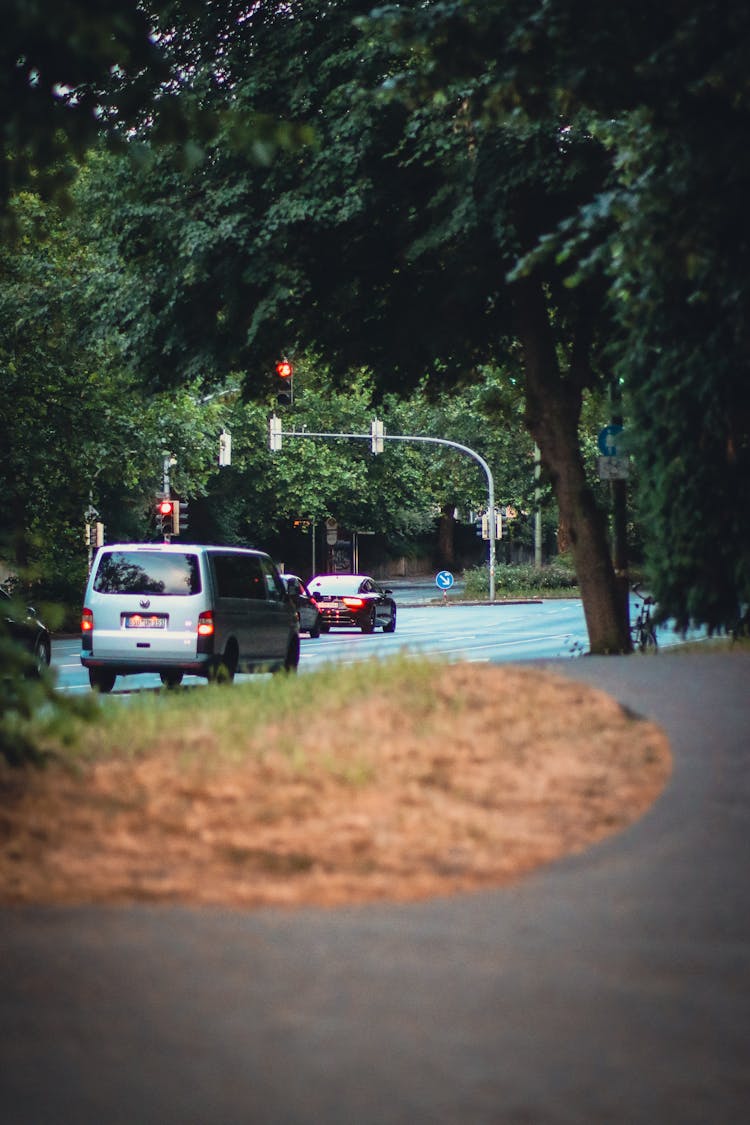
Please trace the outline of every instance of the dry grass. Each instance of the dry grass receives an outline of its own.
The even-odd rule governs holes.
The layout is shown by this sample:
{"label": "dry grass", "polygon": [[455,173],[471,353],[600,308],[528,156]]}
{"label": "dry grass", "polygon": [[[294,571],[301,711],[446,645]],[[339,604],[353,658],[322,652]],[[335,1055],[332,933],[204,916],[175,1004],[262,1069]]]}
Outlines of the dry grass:
{"label": "dry grass", "polygon": [[105,706],[99,722],[79,729],[75,750],[49,743],[60,754],[44,772],[0,772],[0,901],[4,903],[173,902],[239,906],[404,900],[504,884],[566,853],[576,852],[635,821],[659,795],[670,773],[667,739],[655,725],[630,717],[608,696],[559,677],[512,667],[428,664],[401,660],[390,666],[366,666],[227,689],[198,689]]}

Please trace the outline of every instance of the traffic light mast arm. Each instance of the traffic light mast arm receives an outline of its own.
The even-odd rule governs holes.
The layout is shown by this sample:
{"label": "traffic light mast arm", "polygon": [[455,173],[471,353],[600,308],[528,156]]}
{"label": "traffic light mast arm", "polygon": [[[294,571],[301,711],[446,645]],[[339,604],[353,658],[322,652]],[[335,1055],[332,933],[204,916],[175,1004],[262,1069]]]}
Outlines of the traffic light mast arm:
{"label": "traffic light mast arm", "polygon": [[[494,532],[495,518],[495,495],[493,474],[486,460],[478,453],[465,445],[446,439],[409,435],[391,435],[385,434],[384,439],[438,444],[453,448],[473,458],[482,468],[486,476],[488,489],[488,510],[490,521],[490,527]],[[496,558],[495,536],[491,534],[489,541],[489,599],[492,603],[495,598],[495,580]]]}
{"label": "traffic light mast arm", "polygon": [[[384,432],[378,435],[381,440],[436,444],[452,448],[473,458],[483,469],[487,479],[489,525],[494,531],[495,521],[495,501],[494,480],[490,467],[481,455],[465,445],[446,439],[425,436],[409,435],[391,435]],[[373,433],[364,434],[299,431],[282,431],[280,427],[280,419],[276,419],[278,429],[271,428],[272,437],[279,441],[277,445],[271,444],[272,450],[281,448],[281,437],[296,438],[346,438],[373,441]],[[489,599],[494,602],[495,590],[496,549],[494,535],[490,535],[489,544]]]}

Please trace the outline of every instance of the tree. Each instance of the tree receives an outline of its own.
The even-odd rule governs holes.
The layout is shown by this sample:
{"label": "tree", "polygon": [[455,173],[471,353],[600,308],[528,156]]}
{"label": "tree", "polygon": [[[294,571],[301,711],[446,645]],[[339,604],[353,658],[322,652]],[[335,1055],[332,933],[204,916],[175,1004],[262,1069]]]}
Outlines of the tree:
{"label": "tree", "polygon": [[[572,59],[567,85],[591,115],[593,125],[612,152],[618,169],[617,187],[606,200],[593,199],[567,234],[575,242],[588,227],[588,254],[595,252],[607,271],[617,327],[614,367],[625,383],[632,423],[633,450],[640,472],[639,499],[647,534],[646,561],[661,615],[673,618],[681,628],[693,623],[731,629],[750,605],[750,398],[750,339],[746,311],[749,297],[750,221],[747,208],[750,162],[745,141],[750,123],[750,98],[744,62],[750,47],[750,17],[744,7],[727,12],[718,4],[691,3],[642,8],[627,41],[628,51],[608,51],[601,68],[579,92],[571,81]],[[638,78],[613,121],[611,111],[630,64]],[[619,30],[600,13],[590,33],[613,37]],[[590,218],[596,210],[601,216],[594,226]]]}
{"label": "tree", "polygon": [[[100,136],[106,119],[105,106],[133,114],[141,105],[138,78],[147,70],[150,74],[149,94],[164,72],[145,9],[129,0],[112,0],[104,7],[96,0],[74,0],[63,6],[53,3],[28,4],[22,0],[7,0],[3,5],[3,33],[0,74],[0,133],[2,148],[0,163],[0,215],[13,194],[32,185],[48,196],[67,187],[74,177],[77,164],[88,146]],[[117,75],[132,80],[119,90],[124,100],[117,97]]]}
{"label": "tree", "polygon": [[[381,412],[388,420],[388,432],[434,436],[458,442],[480,454],[489,463],[495,483],[495,500],[498,507],[511,506],[524,512],[534,505],[533,444],[523,425],[523,400],[516,373],[488,366],[478,371],[474,382],[468,382],[459,390],[447,390],[431,395],[426,381],[416,387],[408,398],[391,394],[386,396]],[[483,512],[487,506],[487,481],[480,467],[464,454],[445,447],[422,447],[417,454],[426,474],[421,487],[439,513],[439,565],[450,569],[454,567],[455,508]]]}
{"label": "tree", "polygon": [[0,423],[0,471],[6,500],[0,512],[0,556],[51,599],[77,603],[85,580],[84,512],[92,502],[99,511],[109,537],[148,537],[154,498],[161,487],[164,451],[178,458],[173,483],[189,495],[201,494],[217,450],[219,402],[200,404],[200,389],[189,384],[155,396],[146,396],[139,381],[125,369],[117,336],[94,331],[95,312],[108,285],[111,261],[108,249],[90,239],[86,215],[63,217],[57,206],[25,192],[11,202],[17,237],[12,248],[0,246],[0,377],[4,406]]}
{"label": "tree", "polygon": [[431,89],[460,74],[474,74],[490,43],[502,34],[510,48],[485,85],[481,111],[489,121],[525,121],[536,127],[556,116],[569,130],[594,137],[610,156],[612,175],[590,187],[546,233],[514,276],[531,278],[545,260],[560,265],[571,288],[605,278],[610,316],[606,334],[606,362],[624,389],[632,449],[637,466],[649,577],[663,617],[672,617],[679,627],[702,623],[713,629],[732,627],[750,604],[750,414],[747,395],[749,338],[747,325],[749,224],[746,202],[750,163],[745,142],[750,122],[750,98],[745,63],[750,45],[750,16],[744,8],[694,1],[592,8],[575,0],[555,5],[489,0],[481,5],[453,3],[426,4],[404,32],[429,54]]}

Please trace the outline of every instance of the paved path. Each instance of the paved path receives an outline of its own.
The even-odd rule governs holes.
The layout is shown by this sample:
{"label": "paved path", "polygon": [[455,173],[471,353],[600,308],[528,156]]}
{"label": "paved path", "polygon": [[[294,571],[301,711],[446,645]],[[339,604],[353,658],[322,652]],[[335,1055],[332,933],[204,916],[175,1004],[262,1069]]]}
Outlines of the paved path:
{"label": "paved path", "polygon": [[0,911],[0,1123],[6,1125],[190,1125],[436,1123],[522,1125],[743,1125],[750,1117],[750,658],[747,654],[660,656],[641,658],[587,658],[554,667],[608,689],[630,706],[662,722],[672,738],[676,767],[670,788],[645,818],[622,835],[505,890],[408,906],[247,913],[183,909],[25,909]]}

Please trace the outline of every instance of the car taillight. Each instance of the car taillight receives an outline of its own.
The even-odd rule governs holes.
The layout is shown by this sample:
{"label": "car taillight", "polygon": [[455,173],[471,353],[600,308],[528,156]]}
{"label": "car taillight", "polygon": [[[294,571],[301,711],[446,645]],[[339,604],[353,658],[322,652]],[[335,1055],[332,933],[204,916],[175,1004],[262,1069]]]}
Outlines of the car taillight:
{"label": "car taillight", "polygon": [[197,630],[198,636],[211,636],[214,632],[214,620],[212,611],[205,611],[200,613],[198,620]]}
{"label": "car taillight", "polygon": [[82,612],[81,627],[82,633],[93,632],[94,620],[93,613],[89,608],[84,608]]}
{"label": "car taillight", "polygon": [[317,609],[318,607],[318,603],[315,597],[311,596],[310,599],[310,603],[313,607]]}
{"label": "car taillight", "polygon": [[366,603],[364,599],[356,597],[343,597],[342,600],[347,607],[353,609],[362,609]]}

